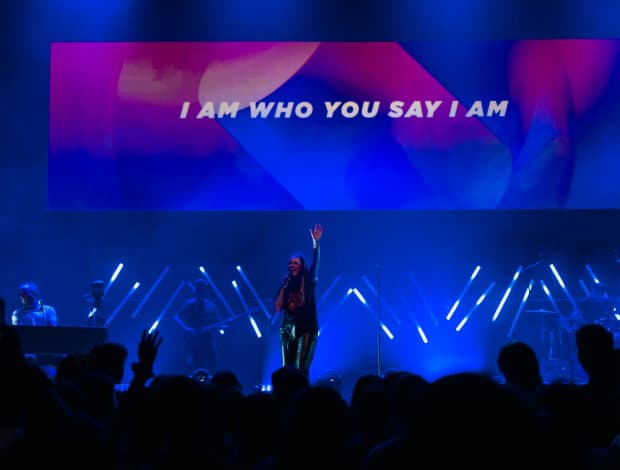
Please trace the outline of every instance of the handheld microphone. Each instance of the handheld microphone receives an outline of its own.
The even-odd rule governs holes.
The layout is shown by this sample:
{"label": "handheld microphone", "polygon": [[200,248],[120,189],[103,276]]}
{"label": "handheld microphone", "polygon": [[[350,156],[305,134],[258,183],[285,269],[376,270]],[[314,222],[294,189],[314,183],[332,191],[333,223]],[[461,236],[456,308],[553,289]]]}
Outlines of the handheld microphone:
{"label": "handheld microphone", "polygon": [[286,289],[292,278],[290,271],[289,272],[287,276],[284,280],[281,287],[282,289]]}

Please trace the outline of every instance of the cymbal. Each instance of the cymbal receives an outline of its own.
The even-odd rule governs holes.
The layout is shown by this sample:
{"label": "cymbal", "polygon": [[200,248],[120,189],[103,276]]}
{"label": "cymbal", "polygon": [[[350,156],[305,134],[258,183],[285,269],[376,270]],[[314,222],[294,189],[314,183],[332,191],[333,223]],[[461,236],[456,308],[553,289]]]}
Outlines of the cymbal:
{"label": "cymbal", "polygon": [[558,312],[549,310],[541,309],[536,309],[532,310],[526,310],[527,313],[547,314],[551,315],[552,314],[558,314]]}

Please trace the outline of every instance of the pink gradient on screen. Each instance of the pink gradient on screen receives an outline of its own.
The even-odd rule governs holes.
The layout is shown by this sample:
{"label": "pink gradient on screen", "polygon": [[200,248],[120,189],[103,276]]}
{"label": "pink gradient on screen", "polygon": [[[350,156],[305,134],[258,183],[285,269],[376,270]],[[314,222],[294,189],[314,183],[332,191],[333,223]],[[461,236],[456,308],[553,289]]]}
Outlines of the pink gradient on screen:
{"label": "pink gradient on screen", "polygon": [[[84,151],[94,158],[115,158],[118,146],[134,155],[147,157],[170,151],[199,158],[219,152],[231,152],[238,149],[238,143],[214,120],[179,120],[182,101],[197,102],[197,94],[202,73],[209,62],[212,47],[211,43],[53,43],[53,57],[50,75],[50,156],[69,151]],[[131,129],[131,136],[124,133],[124,129]]]}
{"label": "pink gradient on screen", "polygon": [[117,83],[125,55],[124,48],[112,47],[107,43],[53,43],[51,51],[52,57],[50,75],[50,119],[49,124],[50,148],[59,151],[82,149],[98,156],[109,157],[113,155],[113,147],[110,139],[114,122]]}
{"label": "pink gradient on screen", "polygon": [[217,103],[224,101],[240,101],[240,109],[246,108],[250,102],[262,100],[291,78],[306,62],[312,55],[318,47],[318,43],[304,42],[274,43],[240,43],[218,43],[210,47],[210,52],[219,59],[211,62],[204,71],[200,81],[199,100],[202,105],[207,101],[213,101]]}
{"label": "pink gradient on screen", "polygon": [[533,40],[517,42],[512,49],[508,69],[509,86],[513,99],[521,110],[522,120],[522,130],[529,129],[533,119],[545,120],[553,124],[560,133],[568,133],[568,116],[583,114],[601,94],[607,84],[618,49],[618,43],[608,40]]}
{"label": "pink gradient on screen", "polygon": [[618,42],[611,40],[581,40],[559,40],[559,46],[568,74],[568,78],[572,91],[575,113],[581,115],[601,96],[608,83],[618,52]]}

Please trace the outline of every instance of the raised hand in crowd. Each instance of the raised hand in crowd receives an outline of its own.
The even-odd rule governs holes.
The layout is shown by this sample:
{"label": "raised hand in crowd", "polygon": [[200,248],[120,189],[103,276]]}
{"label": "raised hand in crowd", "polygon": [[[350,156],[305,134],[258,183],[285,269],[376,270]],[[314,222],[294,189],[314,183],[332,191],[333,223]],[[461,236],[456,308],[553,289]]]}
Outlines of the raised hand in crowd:
{"label": "raised hand in crowd", "polygon": [[132,381],[132,386],[137,385],[143,385],[147,380],[153,376],[153,366],[156,359],[159,348],[163,339],[159,335],[159,331],[149,332],[147,330],[143,330],[140,341],[138,345],[138,361],[132,364],[132,370],[134,373],[134,377]]}

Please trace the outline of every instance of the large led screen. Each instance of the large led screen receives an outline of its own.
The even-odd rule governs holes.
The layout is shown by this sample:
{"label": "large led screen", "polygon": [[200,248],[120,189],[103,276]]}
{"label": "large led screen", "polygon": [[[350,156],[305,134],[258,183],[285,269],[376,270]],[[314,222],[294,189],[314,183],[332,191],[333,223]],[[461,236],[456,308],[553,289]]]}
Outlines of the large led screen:
{"label": "large led screen", "polygon": [[620,207],[620,78],[618,57],[620,40],[565,40],[361,42],[68,42],[51,44],[48,182],[48,208],[56,210],[138,210],[193,211],[546,209],[595,209]]}

